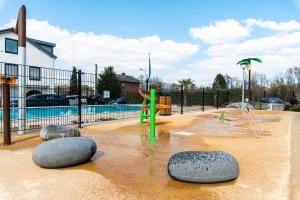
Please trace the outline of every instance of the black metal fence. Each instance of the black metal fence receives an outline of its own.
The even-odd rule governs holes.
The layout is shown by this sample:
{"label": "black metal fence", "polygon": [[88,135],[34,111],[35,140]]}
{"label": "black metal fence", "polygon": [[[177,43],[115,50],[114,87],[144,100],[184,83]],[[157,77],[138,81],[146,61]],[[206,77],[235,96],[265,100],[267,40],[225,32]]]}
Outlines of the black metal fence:
{"label": "black metal fence", "polygon": [[[97,91],[96,84],[97,80],[95,74],[78,70],[74,72],[69,70],[46,68],[34,66],[23,66],[10,63],[0,63],[0,74],[3,76],[15,77],[18,83],[10,85],[10,122],[12,131],[19,131],[23,132],[28,130],[39,129],[44,126],[49,124],[68,125],[75,125],[79,127],[88,123],[92,123],[104,121],[131,118],[139,116],[140,106],[143,100],[139,94],[138,89],[126,90],[125,97],[125,102],[118,102],[126,104],[120,104],[112,99],[107,99],[103,98],[101,91]],[[170,84],[158,82],[150,82],[149,87],[157,90],[157,102],[161,96],[171,96],[172,100],[172,113],[182,113],[193,111],[202,111],[224,107],[229,103],[240,102],[242,93],[241,88],[235,88],[228,90],[214,90],[210,88],[196,87],[190,87],[186,88],[177,84]],[[0,85],[0,104],[1,108],[0,117],[0,133],[3,133],[3,85]],[[254,102],[269,95],[267,91],[261,90],[253,92],[253,98]],[[144,82],[138,86],[145,87]],[[286,99],[295,98],[295,94],[294,96]],[[120,94],[124,94],[123,90]]]}

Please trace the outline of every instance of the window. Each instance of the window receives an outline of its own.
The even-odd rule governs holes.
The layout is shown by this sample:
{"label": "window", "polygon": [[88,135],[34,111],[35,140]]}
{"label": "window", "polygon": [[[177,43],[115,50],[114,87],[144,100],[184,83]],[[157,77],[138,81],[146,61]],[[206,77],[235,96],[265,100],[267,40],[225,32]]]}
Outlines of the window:
{"label": "window", "polygon": [[40,69],[41,68],[37,67],[30,66],[29,69],[29,79],[32,80],[40,80]]}
{"label": "window", "polygon": [[6,63],[5,66],[5,76],[8,76],[16,78],[18,77],[18,65],[14,64],[10,64]]}
{"label": "window", "polygon": [[7,53],[18,54],[18,41],[13,39],[5,38],[5,52]]}

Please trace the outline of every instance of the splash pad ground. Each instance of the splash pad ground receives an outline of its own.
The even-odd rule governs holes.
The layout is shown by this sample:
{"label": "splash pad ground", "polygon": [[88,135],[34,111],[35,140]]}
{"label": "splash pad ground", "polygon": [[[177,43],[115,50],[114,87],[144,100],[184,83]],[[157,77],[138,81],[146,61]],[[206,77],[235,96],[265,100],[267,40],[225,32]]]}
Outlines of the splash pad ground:
{"label": "splash pad ground", "polygon": [[[147,143],[147,135],[150,124],[139,125],[138,119],[106,122],[101,124],[86,127],[81,130],[82,135],[92,137],[98,145],[98,152],[91,162],[75,167],[52,170],[39,168],[31,161],[31,154],[34,147],[42,142],[37,134],[17,135],[13,137],[14,144],[7,147],[0,146],[0,199],[201,199],[299,199],[300,178],[299,167],[300,162],[298,149],[300,142],[298,125],[300,121],[300,116],[295,113],[258,111],[263,121],[260,125],[264,130],[263,136],[255,137],[251,125],[240,111],[233,109],[224,109],[226,120],[223,122],[218,119],[219,115],[218,111],[188,113],[183,115],[175,115],[168,117],[158,117],[157,124],[158,143],[153,144]],[[225,183],[211,184],[194,184],[175,181],[168,176],[167,169],[167,161],[175,152],[188,150],[219,150],[228,152],[237,158],[240,166],[240,175],[237,180]]]}

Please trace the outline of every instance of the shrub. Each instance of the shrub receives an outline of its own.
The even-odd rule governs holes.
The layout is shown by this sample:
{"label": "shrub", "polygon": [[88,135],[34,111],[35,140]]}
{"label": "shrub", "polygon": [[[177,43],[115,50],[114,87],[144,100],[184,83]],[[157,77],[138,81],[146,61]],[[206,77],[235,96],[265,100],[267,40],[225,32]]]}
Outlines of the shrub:
{"label": "shrub", "polygon": [[295,112],[300,112],[300,105],[299,104],[297,105],[292,106],[291,110]]}

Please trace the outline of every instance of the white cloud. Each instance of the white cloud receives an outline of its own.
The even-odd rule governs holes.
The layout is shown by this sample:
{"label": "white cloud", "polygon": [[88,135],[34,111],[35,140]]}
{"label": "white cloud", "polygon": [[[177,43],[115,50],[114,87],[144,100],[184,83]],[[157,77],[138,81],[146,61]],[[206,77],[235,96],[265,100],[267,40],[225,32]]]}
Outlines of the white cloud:
{"label": "white cloud", "polygon": [[204,42],[211,44],[216,44],[232,42],[240,39],[249,36],[250,33],[248,29],[240,24],[239,22],[233,19],[226,19],[228,20],[217,21],[207,26],[195,28],[191,28],[190,31],[191,36],[195,39],[199,39],[203,41]]}
{"label": "white cloud", "polygon": [[208,48],[207,53],[210,56],[217,56],[224,55],[224,54],[233,56],[234,55],[253,54],[274,53],[283,48],[290,47],[296,47],[300,45],[300,32],[292,32],[294,33],[290,33],[278,34],[266,37],[263,37],[255,39],[250,39],[242,42],[236,43],[232,43],[217,45],[212,45]]}
{"label": "white cloud", "polygon": [[300,23],[294,20],[292,20],[285,22],[278,22],[270,20],[264,20],[251,18],[244,21],[250,29],[251,27],[256,26],[262,28],[278,31],[285,32],[287,32],[300,29]]}
{"label": "white cloud", "polygon": [[[88,71],[93,72],[95,62],[101,67],[111,65],[115,66],[117,71],[129,73],[136,76],[142,73],[137,68],[148,66],[148,52],[151,52],[151,60],[154,70],[152,70],[158,74],[159,70],[166,69],[171,66],[188,58],[196,53],[199,47],[196,45],[188,43],[179,43],[172,40],[162,40],[157,36],[149,36],[138,38],[122,38],[111,35],[99,34],[88,32],[72,32],[50,24],[46,21],[41,21],[33,19],[29,19],[27,22],[27,27],[28,37],[34,38],[56,43],[55,53],[58,57],[57,63],[69,67],[73,65],[84,67],[84,71]],[[14,25],[15,21],[14,19],[8,25]]]}
{"label": "white cloud", "polygon": [[[300,29],[298,30],[297,26],[292,24],[298,24],[297,20],[293,23],[285,22],[275,22],[263,27],[278,31],[271,33],[267,36],[254,38],[249,35],[251,30],[254,37],[257,29],[250,29],[255,26],[262,27],[262,25],[247,25],[247,20],[243,21],[245,26],[242,26],[240,22],[233,20],[225,20],[217,22],[207,27],[201,28],[203,35],[196,31],[193,37],[209,43],[208,47],[200,52],[197,45],[189,43],[181,43],[170,40],[162,40],[157,36],[150,36],[138,38],[125,38],[108,35],[83,32],[73,32],[51,25],[46,21],[41,21],[30,19],[28,22],[28,36],[56,43],[57,45],[55,54],[59,57],[58,62],[62,66],[72,66],[70,65],[82,66],[84,71],[93,71],[94,63],[98,63],[102,67],[109,65],[115,65],[118,72],[123,72],[137,76],[142,73],[136,69],[140,67],[146,67],[148,63],[147,52],[151,52],[154,76],[158,75],[162,79],[167,82],[177,82],[178,79],[185,78],[193,78],[198,85],[210,84],[217,73],[221,73],[241,77],[241,70],[236,64],[237,61],[246,57],[259,57],[263,60],[263,64],[255,63],[252,70],[263,73],[271,77],[283,71],[287,68],[300,64]],[[196,55],[202,60],[194,61]],[[241,31],[233,31],[235,26],[237,30],[241,27]],[[14,25],[15,19],[9,24]],[[224,24],[231,25],[224,28]],[[233,30],[227,30],[229,26]],[[179,63],[183,65],[178,66]]]}
{"label": "white cloud", "polygon": [[[265,73],[268,77],[272,77],[286,70],[287,68],[300,65],[300,32],[294,32],[292,33],[277,34],[266,37],[263,37],[255,39],[251,39],[241,42],[211,45],[205,52],[206,58],[194,63],[189,66],[194,72],[194,74],[201,74],[201,83],[202,82],[212,82],[217,72],[220,73],[236,76],[241,76],[241,71],[238,65],[236,65],[237,61],[243,58],[252,57],[258,57],[262,59],[264,63],[253,63],[253,70],[261,73]],[[195,76],[199,82],[200,79]]]}

